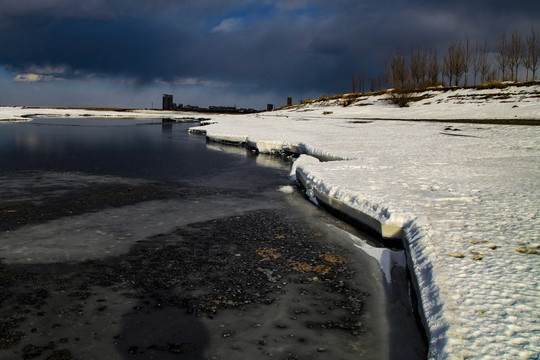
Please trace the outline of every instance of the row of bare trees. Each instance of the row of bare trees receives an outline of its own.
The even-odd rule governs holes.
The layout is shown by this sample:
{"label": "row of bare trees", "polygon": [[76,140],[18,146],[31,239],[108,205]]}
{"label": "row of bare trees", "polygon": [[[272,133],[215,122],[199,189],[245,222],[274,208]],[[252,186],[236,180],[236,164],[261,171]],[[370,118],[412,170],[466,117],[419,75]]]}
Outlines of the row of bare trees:
{"label": "row of bare trees", "polygon": [[404,90],[419,89],[444,84],[457,86],[461,85],[465,86],[497,80],[518,82],[520,69],[525,69],[525,81],[536,79],[536,74],[540,61],[540,36],[538,28],[532,27],[530,31],[525,37],[515,31],[509,35],[504,32],[499,33],[496,38],[496,48],[491,52],[486,41],[472,44],[468,36],[462,41],[454,41],[448,45],[445,53],[440,57],[436,48],[432,47],[426,50],[411,48],[410,55],[396,54],[385,64],[386,83],[397,90]]}
{"label": "row of bare trees", "polygon": [[[539,65],[540,49],[540,42],[539,33],[537,29],[532,28],[530,33],[524,38],[518,33],[514,31],[509,37],[504,33],[500,33],[496,39],[496,44],[497,48],[496,55],[496,60],[501,72],[503,80],[518,81],[518,72],[521,64],[526,70],[526,80],[529,80],[529,70],[534,81],[536,77],[536,71]],[[510,73],[508,75],[508,69]]]}

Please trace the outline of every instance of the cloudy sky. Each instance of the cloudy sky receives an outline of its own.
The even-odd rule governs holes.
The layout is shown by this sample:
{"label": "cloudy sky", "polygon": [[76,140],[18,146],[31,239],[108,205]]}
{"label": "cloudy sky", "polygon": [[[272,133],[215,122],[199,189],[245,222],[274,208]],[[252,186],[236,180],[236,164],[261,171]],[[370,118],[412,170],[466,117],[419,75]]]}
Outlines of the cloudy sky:
{"label": "cloudy sky", "polygon": [[350,91],[350,74],[364,75],[368,79],[382,75],[385,59],[397,51],[408,52],[411,47],[437,46],[443,52],[450,41],[464,39],[467,33],[473,42],[487,40],[493,47],[496,34],[502,31],[527,33],[532,25],[540,25],[540,2],[536,0],[375,0],[141,0],[0,0],[0,105],[77,106],[159,107],[162,93],[174,94],[174,102],[201,106],[216,105],[262,108],[269,102],[281,106],[289,95],[294,101]]}

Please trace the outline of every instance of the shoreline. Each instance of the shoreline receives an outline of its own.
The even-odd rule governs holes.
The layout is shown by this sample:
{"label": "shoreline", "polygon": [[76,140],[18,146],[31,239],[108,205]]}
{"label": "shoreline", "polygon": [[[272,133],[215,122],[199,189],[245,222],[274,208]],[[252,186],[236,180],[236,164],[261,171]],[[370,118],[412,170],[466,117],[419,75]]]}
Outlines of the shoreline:
{"label": "shoreline", "polygon": [[[352,226],[379,237],[378,241],[386,248],[391,248],[396,246],[396,240],[400,244],[398,247],[403,250],[406,256],[406,270],[410,284],[413,288],[415,293],[410,295],[408,300],[413,304],[417,305],[416,309],[413,309],[415,316],[419,316],[420,320],[419,326],[428,340],[432,338],[430,332],[425,312],[421,305],[417,300],[421,297],[421,293],[415,273],[411,270],[414,266],[409,247],[409,240],[405,229],[401,226],[383,222],[344,203],[333,197],[325,195],[323,192],[317,191],[315,187],[304,174],[296,169],[294,162],[291,169],[296,184],[302,188],[313,203],[328,213],[336,212],[337,217]],[[233,138],[229,140],[219,137],[207,136],[200,128],[192,132],[190,128],[190,133],[201,136],[205,136],[207,141],[230,146],[243,147],[249,150],[254,151],[261,152],[255,143],[247,141],[238,141]],[[306,153],[295,153],[289,150],[285,152],[280,149],[270,153],[279,156],[289,156],[293,155],[302,156],[306,156]],[[338,161],[347,159],[334,159],[328,161]]]}
{"label": "shoreline", "polygon": [[[334,138],[339,132],[334,133],[334,128],[340,127],[352,127],[342,119],[324,119],[296,120],[285,115],[282,120],[275,118],[271,121],[261,116],[256,119],[252,117],[244,121],[234,120],[224,117],[215,118],[209,125],[190,129],[191,134],[205,135],[209,142],[215,141],[231,145],[242,146],[257,152],[289,156],[297,151],[301,156],[294,164],[292,174],[296,174],[299,166],[305,173],[300,177],[313,189],[308,189],[307,193],[317,199],[317,193],[332,198],[322,202],[346,205],[351,214],[361,215],[356,220],[363,222],[375,230],[381,232],[377,223],[386,223],[393,226],[397,224],[403,228],[402,235],[413,286],[418,296],[422,323],[429,340],[429,358],[438,359],[442,358],[481,357],[482,352],[486,350],[475,345],[471,345],[466,342],[467,334],[470,330],[462,330],[456,324],[456,316],[459,316],[459,299],[468,303],[469,312],[475,312],[468,315],[471,321],[485,317],[489,313],[481,309],[488,307],[495,310],[489,311],[496,316],[489,326],[493,329],[508,326],[516,330],[509,334],[521,334],[521,330],[530,333],[531,328],[521,328],[515,325],[504,325],[507,320],[516,323],[516,316],[520,311],[511,307],[504,311],[510,314],[503,323],[496,320],[502,310],[495,309],[505,309],[502,304],[507,304],[510,299],[517,296],[520,300],[512,300],[515,305],[524,300],[530,301],[527,305],[518,305],[523,308],[533,306],[529,311],[534,311],[534,290],[526,292],[517,291],[512,295],[506,292],[502,298],[489,296],[496,293],[498,286],[490,285],[496,283],[488,277],[501,275],[494,275],[514,268],[513,264],[527,273],[515,273],[516,276],[530,279],[534,271],[534,255],[524,257],[516,254],[521,253],[518,236],[516,246],[511,243],[500,244],[492,237],[483,238],[481,233],[477,234],[473,233],[465,235],[466,242],[456,243],[452,240],[440,242],[441,238],[446,231],[444,227],[439,226],[434,228],[430,215],[423,210],[415,208],[417,199],[410,203],[411,199],[400,200],[403,195],[393,196],[393,200],[379,197],[379,192],[371,193],[369,183],[375,183],[378,188],[381,184],[380,176],[386,184],[383,188],[390,186],[396,187],[395,182],[408,182],[408,180],[392,179],[378,173],[371,181],[369,176],[363,180],[368,181],[363,187],[361,182],[356,185],[364,189],[358,192],[349,185],[357,183],[356,173],[363,168],[375,160],[363,161],[361,156],[351,156],[351,152],[336,152],[336,143],[340,137]],[[449,138],[445,142],[449,145],[455,142],[465,143],[470,142],[489,146],[492,142],[485,142],[484,136],[472,135],[476,132],[481,135],[486,131],[496,134],[495,145],[500,141],[499,134],[533,134],[537,127],[508,126],[492,127],[473,124],[447,127],[438,132],[432,128],[437,124],[427,125],[429,123],[407,122],[415,129],[424,129],[416,134],[413,130],[408,130],[422,142],[424,132],[431,134],[433,145],[439,144],[438,138]],[[520,350],[521,346],[515,347],[516,343],[525,342],[527,336],[533,344],[535,336],[531,334],[519,336],[516,341],[513,337],[509,338],[510,343],[497,341],[498,354],[512,354],[518,358],[528,359],[534,357],[533,353],[538,353],[534,346]],[[401,129],[406,123],[402,121],[375,121],[371,123],[354,124],[362,131],[372,128],[367,134],[380,134],[381,129]],[[471,195],[466,196],[457,194],[449,196],[442,193],[434,198],[436,204],[442,204],[446,202],[453,206],[462,206],[460,202],[465,201],[464,206],[474,200],[475,189]],[[475,274],[468,275],[458,270],[452,280],[452,273],[463,266],[463,270],[469,268],[482,274],[478,279],[484,283],[475,288],[475,282],[462,283],[463,290],[452,285],[449,289],[448,282],[463,279],[471,280],[475,278]],[[485,343],[491,341],[493,330],[480,331],[483,325],[476,325],[480,327],[474,332],[475,341]],[[473,216],[468,222],[474,226],[474,219],[479,216],[472,214],[460,216],[460,212],[456,213],[458,218],[454,220],[443,212],[441,221],[446,221],[447,225],[460,218],[465,219],[469,216]],[[490,271],[490,275],[485,279],[484,267],[491,266],[496,258],[504,261],[497,265],[498,270]],[[529,254],[535,254],[534,231],[533,236],[522,248],[530,250]],[[470,292],[488,293],[482,298],[458,294],[463,291]],[[286,124],[301,125],[302,132],[293,126],[293,132],[287,132]],[[526,141],[522,145],[526,151],[533,151],[534,146]],[[418,151],[423,151],[413,142],[408,146]],[[447,265],[458,266],[451,271],[445,270]],[[322,138],[331,138],[334,142],[327,144]],[[351,173],[349,181],[339,178]],[[484,164],[490,172],[495,171],[488,163]],[[507,259],[500,258],[503,247]],[[474,356],[469,349],[475,349],[480,351]],[[393,168],[383,161],[379,166]],[[512,280],[519,287],[524,280],[518,281]],[[435,186],[429,182],[425,185],[421,185],[421,189],[426,186]],[[406,159],[406,161],[417,161],[415,157]],[[380,140],[370,140],[373,142],[380,145]],[[377,165],[381,158],[375,156],[376,161]],[[318,133],[325,133],[325,137],[320,137]],[[488,351],[493,351],[494,347],[487,347]],[[526,320],[517,316],[517,321]],[[467,175],[459,180],[464,182]],[[511,140],[518,135],[510,135]],[[446,210],[449,214],[453,214],[452,210]],[[467,176],[473,176],[477,170]],[[487,234],[491,234],[489,230],[484,230]],[[452,233],[449,239],[457,235]],[[488,299],[483,306],[483,299]],[[467,229],[466,220],[463,227]],[[494,212],[493,216],[501,217]],[[514,262],[520,257],[519,263]],[[534,176],[529,180],[534,182]],[[297,183],[302,181],[297,177]],[[394,135],[388,134],[389,139]],[[484,211],[481,207],[477,211]],[[524,142],[525,137],[519,141]],[[395,234],[400,233],[399,228]],[[317,130],[320,125],[322,130]],[[299,119],[303,119],[299,113]],[[515,174],[521,179],[521,175]],[[441,202],[437,202],[439,196]],[[434,202],[428,198],[428,202]],[[503,222],[502,226],[508,226]],[[529,200],[535,202],[534,198]],[[534,223],[529,225],[535,227]],[[353,183],[349,182],[354,178]],[[463,250],[458,251],[462,246]]]}

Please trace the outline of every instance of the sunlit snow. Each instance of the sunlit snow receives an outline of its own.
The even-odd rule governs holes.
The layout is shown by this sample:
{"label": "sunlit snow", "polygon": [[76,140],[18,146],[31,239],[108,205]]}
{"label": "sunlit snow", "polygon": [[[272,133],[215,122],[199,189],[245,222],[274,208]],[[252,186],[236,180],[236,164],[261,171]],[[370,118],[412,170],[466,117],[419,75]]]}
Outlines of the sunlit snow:
{"label": "sunlit snow", "polygon": [[[301,174],[311,188],[382,223],[402,226],[410,261],[414,269],[430,339],[430,355],[435,358],[534,358],[540,355],[540,263],[537,255],[540,250],[540,128],[533,126],[519,126],[379,120],[357,121],[361,119],[515,119],[540,119],[539,86],[506,90],[509,97],[503,100],[480,100],[483,95],[501,90],[485,90],[467,99],[461,96],[474,90],[463,90],[434,94],[432,98],[402,109],[390,105],[379,97],[367,97],[363,102],[374,105],[342,107],[335,101],[245,117],[215,116],[212,120],[217,123],[202,127],[210,139],[242,139],[262,151],[279,152],[285,149],[296,149],[305,154],[297,160],[292,173]],[[342,161],[318,161],[323,160],[341,157]]]}

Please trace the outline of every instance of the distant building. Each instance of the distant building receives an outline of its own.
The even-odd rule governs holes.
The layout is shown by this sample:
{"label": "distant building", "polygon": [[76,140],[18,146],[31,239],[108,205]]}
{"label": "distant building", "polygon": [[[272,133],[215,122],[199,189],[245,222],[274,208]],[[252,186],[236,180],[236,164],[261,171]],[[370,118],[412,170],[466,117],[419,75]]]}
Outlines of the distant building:
{"label": "distant building", "polygon": [[167,94],[163,94],[163,100],[162,109],[165,110],[173,110],[174,108],[173,99],[173,95]]}
{"label": "distant building", "polygon": [[209,106],[209,111],[214,112],[222,113],[233,112],[237,112],[237,110],[236,106],[232,107],[226,106]]}
{"label": "distant building", "polygon": [[287,99],[287,105],[290,106],[292,105],[292,99],[293,98],[289,97]]}
{"label": "distant building", "polygon": [[[173,103],[173,95],[167,94],[163,94],[163,98],[162,109],[165,110],[190,111],[195,112],[218,113],[232,113],[239,114],[252,113],[256,113],[260,111],[251,108],[237,108],[235,104],[235,106],[209,106],[208,108],[198,107],[200,106],[186,105]],[[273,104],[268,105],[273,109]]]}
{"label": "distant building", "polygon": [[267,104],[267,111],[272,111],[274,107],[274,105],[272,104]]}

